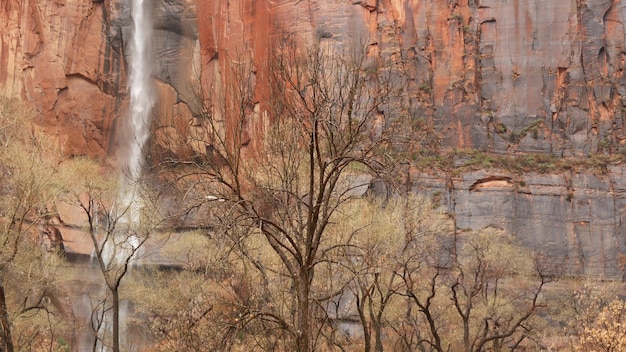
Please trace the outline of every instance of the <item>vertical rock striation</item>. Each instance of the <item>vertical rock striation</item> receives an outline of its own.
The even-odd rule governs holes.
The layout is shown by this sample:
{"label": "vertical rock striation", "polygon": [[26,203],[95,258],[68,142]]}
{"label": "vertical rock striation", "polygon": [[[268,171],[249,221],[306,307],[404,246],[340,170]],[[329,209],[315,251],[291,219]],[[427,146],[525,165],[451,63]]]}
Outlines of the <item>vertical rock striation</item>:
{"label": "vertical rock striation", "polygon": [[0,53],[0,92],[5,95],[22,97],[32,103],[41,115],[40,123],[66,147],[66,152],[71,155],[89,153],[93,155],[104,156],[110,143],[116,116],[115,112],[119,110],[124,94],[125,77],[121,45],[121,40],[111,19],[116,10],[104,2],[71,0],[66,1],[6,0],[0,6],[0,24],[4,30],[0,35],[2,45]]}
{"label": "vertical rock striation", "polygon": [[[626,140],[623,124],[626,102],[624,67],[626,63],[625,2],[616,0],[515,1],[477,0],[432,1],[428,0],[332,0],[230,1],[161,0],[152,2],[156,23],[154,43],[157,66],[153,76],[175,91],[163,92],[164,97],[175,95],[177,99],[161,101],[159,115],[170,115],[172,107],[182,102],[188,105],[195,99],[193,86],[216,79],[223,82],[229,79],[226,67],[238,58],[255,66],[264,63],[269,43],[288,33],[297,33],[302,40],[318,39],[339,42],[362,38],[367,39],[369,55],[395,64],[406,93],[405,110],[411,117],[433,120],[441,147],[474,148],[500,153],[540,152],[566,156],[619,151]],[[0,90],[6,95],[18,95],[32,102],[42,112],[42,123],[68,144],[70,154],[88,153],[102,156],[111,150],[111,136],[116,117],[123,116],[126,96],[125,48],[129,33],[129,4],[123,0],[91,1],[65,0],[5,0],[0,8],[0,24],[9,29],[1,34],[0,67]],[[174,115],[190,119],[194,109],[178,106]],[[251,121],[251,138],[262,131],[262,124]],[[161,127],[175,127],[177,122],[164,119]],[[261,86],[257,91],[260,103],[264,91]]]}
{"label": "vertical rock striation", "polygon": [[[388,121],[402,117],[429,128],[428,140],[413,136],[419,146],[438,149],[471,148],[501,154],[545,153],[558,157],[579,157],[597,154],[617,154],[626,148],[626,84],[626,0],[448,0],[156,0],[151,3],[156,30],[152,43],[156,65],[152,75],[159,99],[154,109],[152,141],[162,152],[182,154],[209,146],[199,120],[199,98],[218,98],[233,79],[231,65],[248,65],[255,85],[243,143],[255,147],[268,122],[264,100],[266,94],[262,66],[267,57],[269,44],[295,32],[302,41],[322,40],[347,47],[352,40],[366,40],[369,58],[392,63],[395,78],[403,90],[402,98],[393,103],[401,108],[382,111]],[[64,146],[68,155],[111,156],[117,145],[114,136],[120,135],[128,104],[126,51],[130,33],[130,10],[128,0],[3,0],[0,7],[0,71],[0,93],[28,100],[41,114],[40,124]],[[568,175],[528,175],[522,190],[514,184],[492,190],[486,187],[470,189],[478,179],[490,176],[469,174],[453,180],[432,180],[431,186],[453,191],[455,202],[449,204],[461,227],[478,227],[491,224],[507,228],[531,244],[559,250],[573,272],[615,276],[623,250],[624,169],[616,166],[602,175],[572,172]],[[234,123],[224,116],[226,134]],[[210,97],[198,97],[201,86]],[[608,265],[606,269],[597,269],[604,259]]]}

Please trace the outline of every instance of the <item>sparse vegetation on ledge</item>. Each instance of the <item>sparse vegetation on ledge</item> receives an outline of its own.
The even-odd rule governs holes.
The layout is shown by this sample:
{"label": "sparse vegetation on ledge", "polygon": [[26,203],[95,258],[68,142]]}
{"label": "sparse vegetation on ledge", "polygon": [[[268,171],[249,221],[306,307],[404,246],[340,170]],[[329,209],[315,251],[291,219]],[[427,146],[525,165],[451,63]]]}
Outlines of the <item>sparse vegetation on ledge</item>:
{"label": "sparse vegetation on ledge", "polygon": [[583,157],[561,157],[545,154],[504,155],[466,149],[464,150],[454,150],[446,153],[434,154],[423,154],[416,152],[411,155],[411,161],[413,165],[426,170],[441,170],[458,174],[468,171],[484,169],[501,169],[519,174],[534,172],[542,174],[558,173],[570,170],[576,171],[583,170],[590,170],[600,173],[606,173],[609,166],[623,164],[626,160],[626,152],[615,155],[602,155],[596,154]]}

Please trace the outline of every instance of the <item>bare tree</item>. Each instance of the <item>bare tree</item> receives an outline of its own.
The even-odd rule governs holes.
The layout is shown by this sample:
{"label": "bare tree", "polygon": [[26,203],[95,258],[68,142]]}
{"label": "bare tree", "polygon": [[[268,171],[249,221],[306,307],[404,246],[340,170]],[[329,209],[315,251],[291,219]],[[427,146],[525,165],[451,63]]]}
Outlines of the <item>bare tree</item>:
{"label": "bare tree", "polygon": [[531,320],[543,306],[538,297],[549,280],[543,271],[542,263],[535,261],[529,251],[513,244],[511,238],[498,231],[487,229],[463,242],[454,266],[455,275],[450,287],[455,308],[462,322],[464,351],[484,351],[490,343],[492,350],[499,351],[505,348],[514,350],[529,336],[527,332],[532,330]]}
{"label": "bare tree", "polygon": [[409,195],[405,197],[397,196],[384,202],[368,200],[355,201],[342,205],[341,212],[344,216],[335,220],[343,226],[336,233],[351,234],[349,240],[345,237],[338,241],[344,244],[344,256],[333,258],[344,265],[333,267],[334,271],[347,271],[352,275],[346,289],[353,295],[353,306],[363,330],[363,347],[365,351],[383,351],[387,346],[384,341],[391,341],[393,336],[397,336],[395,347],[402,350],[439,351],[458,350],[475,351],[520,349],[539,334],[537,315],[545,306],[545,301],[539,299],[549,279],[545,276],[544,259],[515,243],[510,235],[491,228],[454,235],[452,221],[427,199]]}
{"label": "bare tree", "polygon": [[[121,350],[120,289],[124,279],[133,265],[140,259],[143,246],[155,232],[164,230],[160,227],[163,221],[154,197],[143,187],[138,184],[132,187],[131,195],[120,193],[119,179],[103,173],[101,167],[94,162],[87,159],[73,159],[67,168],[72,175],[65,175],[74,181],[65,191],[65,201],[80,208],[86,220],[86,230],[94,247],[93,255],[103,276],[106,290],[102,303],[98,305],[102,311],[97,314],[95,327],[99,329],[103,326],[106,312],[110,310],[112,315],[111,324],[111,344],[114,352]],[[104,331],[96,331],[98,340],[103,344],[109,343],[103,337]],[[94,350],[98,346],[94,343]]]}
{"label": "bare tree", "polygon": [[[417,348],[428,351],[462,350],[466,351],[505,350],[514,350],[524,347],[524,341],[537,335],[536,317],[545,304],[539,298],[548,279],[542,266],[544,262],[527,249],[515,244],[511,237],[499,230],[485,229],[478,232],[462,233],[458,243],[449,235],[447,242],[453,246],[440,247],[444,251],[431,253],[429,259],[423,262],[426,266],[415,266],[419,261],[407,261],[398,272],[405,284],[400,294],[408,298],[409,303],[408,312],[415,310],[417,314],[407,314],[406,323],[409,329],[397,329],[407,349]],[[431,258],[439,258],[434,264]]]}
{"label": "bare tree", "polygon": [[[34,112],[28,109],[19,101],[0,97],[0,185],[0,256],[0,350],[11,351],[27,345],[40,343],[42,338],[53,341],[52,328],[59,320],[55,315],[63,309],[54,295],[57,257],[48,257],[42,250],[39,241],[38,225],[41,219],[39,211],[57,195],[58,151],[54,143],[33,127]],[[33,331],[32,327],[36,327],[42,331]]]}
{"label": "bare tree", "polygon": [[[402,337],[408,337],[403,332],[407,330],[403,323],[411,323],[408,329],[416,332],[427,331],[421,325],[418,330],[409,318],[414,310],[423,310],[427,313],[434,295],[430,288],[433,281],[440,284],[437,273],[443,262],[449,260],[449,251],[445,250],[450,244],[451,220],[424,197],[410,195],[405,197],[396,196],[386,200],[364,199],[344,206],[342,212],[346,216],[339,221],[344,228],[341,232],[348,233],[355,232],[352,238],[341,257],[336,259],[345,264],[334,269],[348,268],[352,276],[348,288],[354,298],[353,311],[358,312],[358,319],[363,331],[363,347],[365,351],[383,351],[385,347],[385,339],[389,340],[389,331],[395,331]],[[421,344],[405,343],[412,350]],[[431,316],[433,323],[439,317]],[[441,341],[432,343],[441,345]]]}
{"label": "bare tree", "polygon": [[[387,165],[386,134],[381,119],[386,100],[392,94],[387,71],[365,56],[365,46],[356,45],[344,51],[334,46],[319,42],[311,47],[297,46],[295,41],[287,40],[286,44],[273,46],[270,60],[254,68],[235,60],[231,61],[228,83],[219,86],[215,95],[224,99],[206,99],[199,127],[205,131],[198,134],[211,141],[205,150],[196,150],[197,156],[193,162],[171,161],[168,171],[173,173],[180,187],[187,187],[185,193],[213,204],[221,219],[229,218],[228,222],[215,225],[216,231],[226,233],[240,256],[260,278],[263,299],[273,304],[243,307],[239,328],[251,328],[256,323],[258,328],[286,332],[286,341],[293,341],[295,351],[310,351],[320,343],[320,334],[329,324],[323,305],[312,290],[317,285],[315,271],[339,246],[328,246],[329,229],[338,208],[366,188],[370,178],[360,178],[355,175],[382,172]],[[252,118],[255,114],[268,116],[264,142],[258,148],[250,140]],[[255,100],[255,94],[265,97],[262,101]]]}

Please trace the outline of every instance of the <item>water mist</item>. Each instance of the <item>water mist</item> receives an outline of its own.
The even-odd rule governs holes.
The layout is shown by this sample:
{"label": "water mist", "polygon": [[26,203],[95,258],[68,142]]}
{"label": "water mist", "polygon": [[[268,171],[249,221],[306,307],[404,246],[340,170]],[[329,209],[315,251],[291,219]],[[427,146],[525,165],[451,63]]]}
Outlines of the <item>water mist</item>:
{"label": "water mist", "polygon": [[129,79],[130,101],[130,119],[132,136],[128,148],[128,176],[131,180],[136,180],[141,174],[144,161],[143,150],[150,134],[151,114],[155,99],[154,89],[151,78],[152,70],[151,45],[153,30],[152,19],[146,7],[150,0],[132,0],[133,35],[130,43],[129,62],[130,70]]}
{"label": "water mist", "polygon": [[145,160],[144,148],[150,136],[151,114],[155,99],[155,94],[151,78],[152,70],[151,44],[153,33],[153,25],[151,16],[147,8],[150,4],[150,0],[132,0],[131,12],[133,27],[132,39],[130,43],[128,59],[129,67],[130,119],[129,117],[130,136],[127,147],[127,163],[121,189],[123,200],[122,207],[129,207],[129,212],[126,221],[137,221],[141,204],[136,186],[141,175]]}
{"label": "water mist", "polygon": [[121,231],[103,244],[103,258],[106,264],[120,264],[126,260],[133,249],[136,249],[140,242],[135,236],[129,236],[124,229],[140,222],[140,217],[143,206],[139,182],[145,162],[145,147],[150,135],[151,115],[155,100],[155,93],[151,77],[152,71],[152,50],[151,45],[153,34],[153,23],[150,11],[150,0],[130,0],[132,29],[131,37],[128,47],[127,61],[129,68],[129,90],[130,100],[129,113],[125,132],[126,139],[123,151],[121,176],[119,192],[119,201],[112,215],[116,220],[116,233]]}
{"label": "water mist", "polygon": [[[120,158],[123,162],[119,192],[119,200],[112,216],[115,222],[115,229],[105,237],[102,245],[102,258],[107,268],[130,263],[136,263],[142,241],[131,230],[141,222],[141,213],[143,206],[140,189],[140,181],[145,161],[145,147],[150,135],[151,115],[155,100],[155,93],[151,77],[152,73],[152,51],[153,23],[151,13],[151,0],[130,0],[132,31],[128,47],[127,59],[129,70],[129,88],[130,102],[125,146],[123,152],[124,157]],[[122,345],[127,345],[126,323],[129,312],[128,302],[120,302],[118,319],[119,323],[120,341]],[[115,319],[110,311],[104,316],[103,325],[96,330],[99,336],[110,336]],[[97,347],[102,350],[109,350],[104,346],[97,341]]]}

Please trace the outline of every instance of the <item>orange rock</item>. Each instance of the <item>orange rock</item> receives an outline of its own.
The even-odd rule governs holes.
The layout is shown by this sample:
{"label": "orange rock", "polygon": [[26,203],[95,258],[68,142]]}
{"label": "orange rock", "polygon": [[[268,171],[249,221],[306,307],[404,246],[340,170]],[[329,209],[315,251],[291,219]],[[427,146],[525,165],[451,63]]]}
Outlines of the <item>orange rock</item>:
{"label": "orange rock", "polygon": [[[245,63],[255,83],[246,132],[252,149],[258,147],[268,118],[265,103],[268,90],[263,68],[272,42],[280,41],[286,33],[295,33],[304,41],[320,40],[345,45],[356,39],[367,39],[369,59],[390,63],[402,88],[405,107],[410,114],[433,121],[443,147],[470,147],[502,152],[548,152],[560,155],[575,155],[596,152],[601,141],[626,141],[626,130],[621,122],[626,104],[624,81],[626,44],[620,9],[609,1],[588,2],[556,1],[547,4],[537,1],[459,0],[455,1],[363,0],[246,0],[238,1],[216,0],[154,0],[153,14],[157,22],[154,41],[155,57],[155,78],[173,89],[176,98],[159,103],[157,121],[162,121],[184,105],[197,117],[195,87],[202,85],[213,96],[219,96],[235,78],[230,70],[233,64]],[[114,137],[124,127],[118,122],[125,118],[126,98],[125,44],[129,34],[129,4],[124,1],[41,0],[36,2],[3,0],[0,10],[0,93],[25,98],[40,111],[42,126],[67,140],[68,154],[111,155],[117,146]],[[543,120],[540,129],[521,138],[494,133],[497,126],[504,126],[509,134],[519,134],[538,119]],[[227,134],[234,122],[226,120]]]}

